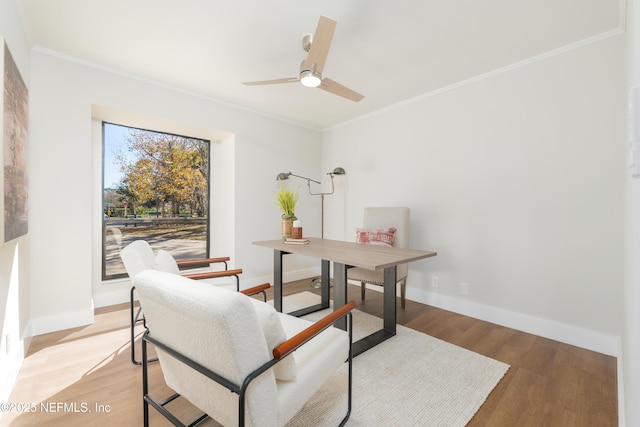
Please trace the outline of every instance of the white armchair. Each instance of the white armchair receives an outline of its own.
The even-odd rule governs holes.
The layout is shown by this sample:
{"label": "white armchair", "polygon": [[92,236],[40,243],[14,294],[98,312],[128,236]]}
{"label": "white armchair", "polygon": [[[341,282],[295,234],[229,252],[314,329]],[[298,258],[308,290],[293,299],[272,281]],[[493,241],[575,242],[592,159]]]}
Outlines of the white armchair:
{"label": "white armchair", "polygon": [[[190,279],[157,271],[147,270],[136,276],[138,294],[147,320],[148,330],[143,337],[143,377],[144,425],[149,426],[149,404],[177,425],[183,425],[165,408],[164,403],[182,396],[206,414],[222,425],[283,426],[298,412],[308,400],[338,368],[348,362],[348,409],[341,425],[349,418],[351,407],[351,311],[356,303],[351,302],[314,323],[277,312],[271,305],[239,293],[210,286],[201,286]],[[161,402],[150,395],[147,355],[147,343],[151,343],[156,347],[165,381],[177,394]],[[348,331],[330,327],[337,319],[348,316]]]}
{"label": "white armchair", "polygon": [[[407,207],[366,207],[364,211],[363,224],[363,232],[370,232],[375,235],[380,235],[378,232],[395,228],[391,246],[401,248],[409,248],[410,218],[410,209]],[[361,268],[352,268],[347,271],[347,279],[361,282],[361,297],[364,301],[366,290],[366,284],[384,285],[384,274],[383,270],[369,270]],[[405,300],[406,282],[408,274],[408,264],[402,264],[397,266],[397,280],[400,284],[401,303],[401,307],[405,309]],[[371,244],[390,244],[388,239],[383,238],[375,241],[367,242]]]}
{"label": "white armchair", "polygon": [[[135,326],[144,320],[141,308],[135,309],[135,277],[141,272],[147,270],[156,270],[184,276],[195,280],[214,279],[230,277],[235,279],[235,284],[228,285],[224,284],[217,286],[223,286],[251,295],[262,292],[266,300],[265,290],[269,288],[270,284],[266,283],[244,290],[239,290],[239,279],[238,275],[242,273],[242,269],[227,269],[227,263],[229,257],[210,258],[181,261],[177,261],[166,251],[160,250],[155,253],[147,241],[141,240],[136,240],[121,250],[120,255],[126,270],[132,282],[130,293],[130,325],[131,359],[133,364],[139,365],[142,363],[136,358],[135,339]],[[190,266],[201,266],[211,264],[224,264],[224,270],[208,271],[197,273],[185,274],[179,269]]]}

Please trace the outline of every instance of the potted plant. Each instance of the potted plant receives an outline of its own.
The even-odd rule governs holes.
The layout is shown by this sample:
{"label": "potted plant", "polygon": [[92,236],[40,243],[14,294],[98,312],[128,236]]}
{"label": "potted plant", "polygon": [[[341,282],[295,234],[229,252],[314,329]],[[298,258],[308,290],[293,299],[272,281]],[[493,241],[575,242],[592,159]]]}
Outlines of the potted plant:
{"label": "potted plant", "polygon": [[297,192],[293,192],[288,188],[282,187],[276,193],[276,203],[280,208],[282,212],[282,235],[283,239],[291,238],[293,221],[297,219],[295,216],[295,207],[299,196]]}

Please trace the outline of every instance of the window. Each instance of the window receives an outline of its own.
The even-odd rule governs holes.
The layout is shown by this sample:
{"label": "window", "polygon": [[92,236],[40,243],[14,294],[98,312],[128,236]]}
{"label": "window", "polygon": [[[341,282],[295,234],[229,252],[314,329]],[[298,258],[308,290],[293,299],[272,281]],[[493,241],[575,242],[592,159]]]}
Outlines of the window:
{"label": "window", "polygon": [[209,253],[209,211],[210,141],[103,122],[102,126],[103,144],[103,179],[102,280],[126,277],[126,272],[119,256],[120,249],[136,239],[147,240],[154,250],[165,249],[178,260],[187,259],[206,258]]}

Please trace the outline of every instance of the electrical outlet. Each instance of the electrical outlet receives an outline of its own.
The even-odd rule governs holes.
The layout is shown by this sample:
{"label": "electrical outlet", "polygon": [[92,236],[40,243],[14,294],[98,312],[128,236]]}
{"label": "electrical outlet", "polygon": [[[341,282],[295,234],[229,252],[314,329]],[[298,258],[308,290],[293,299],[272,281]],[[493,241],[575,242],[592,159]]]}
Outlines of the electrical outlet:
{"label": "electrical outlet", "polygon": [[431,284],[432,288],[438,288],[439,286],[439,278],[436,276],[431,276]]}
{"label": "electrical outlet", "polygon": [[462,295],[469,295],[469,284],[464,282],[461,282],[459,286],[459,293]]}

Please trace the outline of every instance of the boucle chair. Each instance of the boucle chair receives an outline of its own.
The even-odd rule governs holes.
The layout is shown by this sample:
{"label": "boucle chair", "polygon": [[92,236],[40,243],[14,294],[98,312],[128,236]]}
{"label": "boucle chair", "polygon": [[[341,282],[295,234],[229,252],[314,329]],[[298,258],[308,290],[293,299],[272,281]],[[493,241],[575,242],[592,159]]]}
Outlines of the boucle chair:
{"label": "boucle chair", "polygon": [[[363,227],[356,229],[356,242],[366,244],[376,244],[404,248],[409,248],[409,239],[410,209],[406,207],[368,207],[364,209]],[[361,282],[361,299],[365,300],[366,284],[384,285],[384,270],[371,270],[360,268],[352,268],[347,271],[347,279]],[[401,307],[405,309],[405,294],[408,271],[408,264],[397,265],[397,280],[400,284]]]}
{"label": "boucle chair", "polygon": [[[135,309],[135,292],[136,288],[134,279],[137,274],[145,270],[155,270],[167,272],[178,275],[182,274],[180,268],[191,266],[199,266],[222,263],[224,264],[224,270],[185,274],[185,277],[201,280],[228,277],[235,278],[235,285],[218,284],[218,286],[232,287],[239,292],[239,279],[238,275],[242,273],[242,269],[227,269],[227,262],[230,257],[210,258],[181,261],[176,261],[171,254],[164,250],[160,250],[155,253],[147,241],[141,240],[136,240],[121,250],[120,255],[126,270],[132,282],[130,293],[130,324],[131,346],[131,360],[133,364],[139,365],[142,363],[136,359],[135,338],[135,326],[139,323],[144,321],[141,308]],[[270,284],[266,283],[241,291],[249,295],[261,292],[266,296],[263,291],[269,288]]]}
{"label": "boucle chair", "polygon": [[[196,423],[209,416],[222,425],[257,426],[263,427],[284,426],[335,371],[347,362],[347,412],[341,424],[345,423],[351,412],[351,354],[352,332],[351,310],[356,306],[352,301],[315,323],[278,312],[271,305],[239,293],[216,287],[202,286],[190,279],[162,272],[147,270],[136,276],[137,291],[145,314],[148,331],[142,336],[144,425],[149,426],[149,404],[176,425],[185,425],[168,411],[165,404],[181,396],[205,413]],[[156,347],[165,383],[177,393],[161,401],[150,395],[150,376],[147,358],[148,342]],[[348,319],[347,331],[330,326],[345,315]]]}

